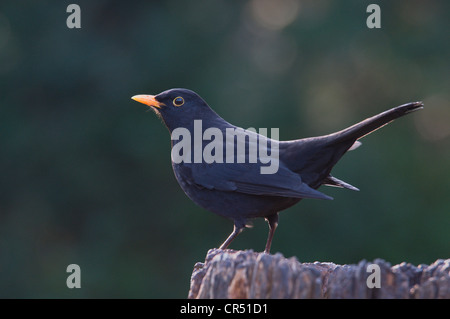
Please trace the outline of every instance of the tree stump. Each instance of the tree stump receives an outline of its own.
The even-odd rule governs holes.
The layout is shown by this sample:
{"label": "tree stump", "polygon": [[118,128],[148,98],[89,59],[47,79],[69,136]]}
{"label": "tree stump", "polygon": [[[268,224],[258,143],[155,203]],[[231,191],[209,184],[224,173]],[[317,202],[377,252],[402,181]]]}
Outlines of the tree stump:
{"label": "tree stump", "polygon": [[[301,263],[294,257],[286,259],[280,253],[270,255],[249,250],[241,251],[212,249],[207,252],[205,263],[196,263],[191,278],[191,283],[188,298],[265,298],[357,298],[362,299],[385,298],[450,298],[450,259],[440,259],[430,265],[423,265],[415,266],[406,262],[393,266],[381,259],[375,259],[372,263],[364,260],[352,265],[340,265],[325,262]],[[378,271],[379,288],[373,286],[371,281]]]}

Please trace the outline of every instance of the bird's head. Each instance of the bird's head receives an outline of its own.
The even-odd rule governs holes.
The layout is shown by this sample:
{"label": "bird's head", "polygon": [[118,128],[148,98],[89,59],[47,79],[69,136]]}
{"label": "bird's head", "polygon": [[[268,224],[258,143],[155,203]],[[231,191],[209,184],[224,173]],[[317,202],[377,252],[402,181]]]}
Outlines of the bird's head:
{"label": "bird's head", "polygon": [[193,123],[195,119],[206,119],[212,116],[217,116],[200,96],[191,90],[190,89],[177,89],[171,89],[155,95],[136,95],[131,98],[134,100],[149,106],[160,116],[170,131],[178,127],[190,127]]}

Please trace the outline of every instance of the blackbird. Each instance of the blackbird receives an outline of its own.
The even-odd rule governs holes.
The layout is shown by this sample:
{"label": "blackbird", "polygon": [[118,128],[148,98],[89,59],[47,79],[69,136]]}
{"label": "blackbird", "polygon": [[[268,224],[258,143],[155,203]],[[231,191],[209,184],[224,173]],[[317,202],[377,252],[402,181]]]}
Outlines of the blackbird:
{"label": "blackbird", "polygon": [[[234,224],[233,231],[219,248],[224,250],[246,226],[249,220],[259,217],[265,218],[270,226],[264,253],[269,253],[273,236],[278,223],[278,213],[292,206],[304,198],[333,199],[317,190],[322,185],[333,186],[353,190],[357,188],[331,175],[332,168],[344,154],[360,145],[359,139],[394,120],[413,111],[423,108],[423,102],[412,102],[390,109],[347,128],[332,134],[289,141],[279,141],[254,133],[258,141],[266,142],[266,153],[272,152],[277,156],[276,171],[268,174],[263,174],[261,168],[265,165],[263,159],[264,155],[258,154],[255,162],[238,160],[236,152],[226,159],[213,161],[198,160],[192,150],[183,150],[182,161],[172,153],[172,165],[175,176],[180,186],[190,199],[205,209],[232,220]],[[149,106],[157,113],[171,134],[172,152],[185,138],[192,142],[199,137],[186,136],[182,139],[173,136],[176,130],[194,135],[199,133],[202,138],[200,146],[204,148],[213,140],[211,135],[205,139],[205,131],[213,129],[217,132],[223,132],[225,137],[229,130],[243,130],[229,123],[212,110],[200,96],[191,90],[183,89],[171,89],[156,95],[135,95],[132,99]],[[245,142],[245,155],[249,155],[249,151],[256,140],[246,137]],[[211,154],[220,157],[227,149],[225,144],[221,150],[220,143]],[[221,138],[216,134],[215,139]]]}

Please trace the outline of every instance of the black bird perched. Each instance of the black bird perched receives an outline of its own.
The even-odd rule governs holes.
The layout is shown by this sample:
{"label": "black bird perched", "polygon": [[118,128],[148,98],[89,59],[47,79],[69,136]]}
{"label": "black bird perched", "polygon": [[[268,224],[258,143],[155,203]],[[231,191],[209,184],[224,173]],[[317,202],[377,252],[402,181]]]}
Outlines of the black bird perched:
{"label": "black bird perched", "polygon": [[[132,99],[150,106],[161,118],[171,134],[172,144],[172,167],[177,180],[184,192],[196,203],[207,210],[230,219],[234,222],[234,230],[219,248],[226,249],[232,241],[245,227],[249,219],[263,216],[269,223],[269,233],[264,252],[269,253],[273,236],[278,223],[279,212],[295,204],[304,198],[333,199],[317,190],[322,185],[327,185],[356,190],[357,188],[330,175],[332,168],[346,152],[360,145],[357,140],[400,117],[423,107],[422,102],[412,102],[393,108],[333,134],[290,141],[279,141],[254,133],[245,138],[245,156],[250,156],[249,151],[259,141],[266,142],[266,151],[275,153],[277,162],[276,172],[262,175],[263,161],[265,155],[258,154],[256,162],[238,160],[234,151],[230,159],[219,153],[229,150],[226,145],[220,144],[210,153],[220,160],[212,161],[198,160],[196,150],[195,140],[199,138],[189,136],[199,134],[204,138],[199,141],[203,150],[214,138],[220,141],[218,132],[227,136],[228,131],[242,130],[224,120],[210,108],[204,100],[194,92],[186,89],[171,89],[156,95],[135,95]],[[194,153],[189,149],[183,150],[182,160],[174,156],[174,148],[180,149],[178,143],[186,142],[194,142]],[[182,138],[173,136],[175,132],[191,134]],[[233,145],[233,151],[238,150],[239,146]],[[216,134],[204,134],[208,131]]]}

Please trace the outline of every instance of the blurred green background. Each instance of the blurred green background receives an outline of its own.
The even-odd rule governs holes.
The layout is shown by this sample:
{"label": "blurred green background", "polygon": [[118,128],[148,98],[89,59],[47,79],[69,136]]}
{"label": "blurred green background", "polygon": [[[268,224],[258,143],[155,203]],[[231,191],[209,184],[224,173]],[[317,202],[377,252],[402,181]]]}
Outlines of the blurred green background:
{"label": "blurred green background", "polygon": [[[240,127],[280,127],[280,139],[286,140],[331,133],[389,108],[411,101],[423,100],[427,108],[401,119],[364,139],[362,147],[344,156],[332,174],[360,188],[360,192],[321,187],[322,191],[334,197],[334,201],[305,200],[282,213],[271,251],[306,262],[325,261],[348,264],[380,257],[394,264],[404,261],[429,264],[439,258],[449,258],[450,236],[450,156],[449,1],[376,1],[381,7],[381,29],[368,29],[366,25],[368,1],[280,0],[223,1],[25,1],[2,1],[0,5],[0,139],[2,155],[0,159],[0,297],[7,298],[107,298],[186,298],[194,262],[203,261],[208,249],[218,246],[232,231],[232,223],[198,207],[187,198],[176,183],[170,164],[170,136],[160,120],[144,106],[129,99],[136,94],[155,94],[175,86],[195,90],[224,118]],[[256,220],[253,228],[242,233],[229,248],[263,250],[268,230],[264,220]],[[81,266],[81,289],[66,288],[66,266],[75,263]],[[81,29],[68,29],[66,8],[71,2],[81,6]]]}

